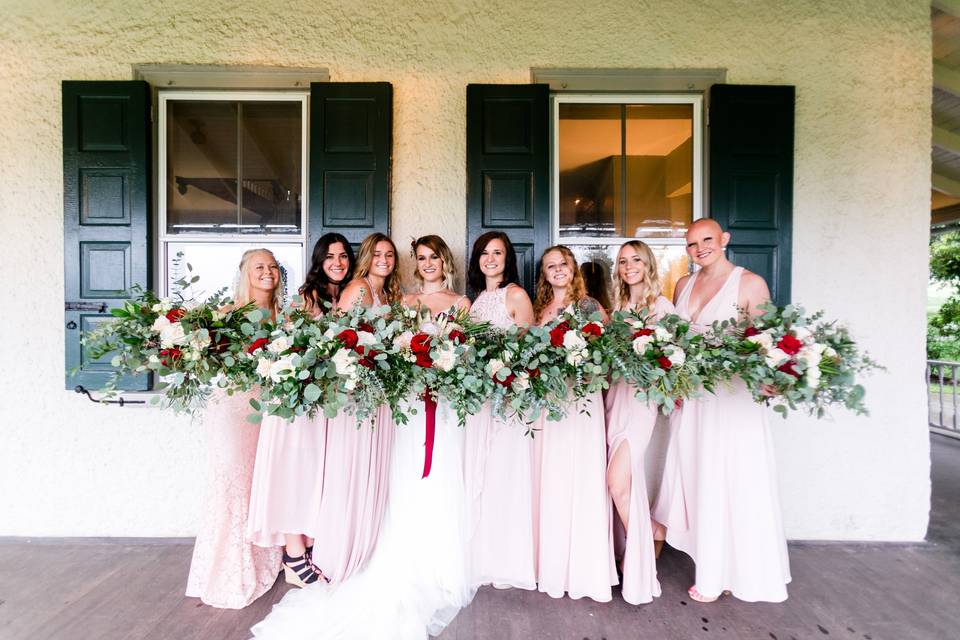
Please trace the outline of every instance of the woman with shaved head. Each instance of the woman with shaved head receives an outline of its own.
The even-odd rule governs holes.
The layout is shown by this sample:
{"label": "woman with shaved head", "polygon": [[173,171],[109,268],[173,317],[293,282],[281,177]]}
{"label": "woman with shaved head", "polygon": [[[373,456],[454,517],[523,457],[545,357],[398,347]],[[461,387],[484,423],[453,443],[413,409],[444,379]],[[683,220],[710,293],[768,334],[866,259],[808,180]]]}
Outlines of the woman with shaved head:
{"label": "woman with shaved head", "polygon": [[[720,385],[715,392],[686,402],[679,423],[668,449],[661,492],[654,508],[654,519],[667,525],[667,543],[691,555],[696,565],[696,582],[689,590],[690,597],[699,602],[711,602],[727,591],[742,600],[780,602],[787,598],[786,584],[790,582],[789,562],[780,513],[772,440],[767,420],[767,409],[754,401],[742,381],[736,378],[728,385]],[[731,237],[712,219],[696,220],[686,233],[687,253],[700,270],[680,280],[675,289],[676,311],[700,330],[743,313],[760,315],[759,306],[769,301],[771,295],[763,278],[731,263],[724,254]]]}

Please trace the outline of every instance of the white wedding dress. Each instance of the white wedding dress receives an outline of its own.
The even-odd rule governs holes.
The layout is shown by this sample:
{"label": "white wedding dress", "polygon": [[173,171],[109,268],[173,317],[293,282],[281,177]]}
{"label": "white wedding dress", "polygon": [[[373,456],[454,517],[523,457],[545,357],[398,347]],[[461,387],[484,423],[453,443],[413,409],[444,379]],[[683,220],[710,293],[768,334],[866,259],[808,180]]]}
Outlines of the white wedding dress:
{"label": "white wedding dress", "polygon": [[438,401],[432,468],[428,477],[421,479],[424,463],[425,413],[422,401],[409,402],[417,411],[406,425],[396,425],[386,512],[376,546],[367,566],[341,584],[316,583],[306,588],[289,591],[265,619],[251,629],[256,639],[344,640],[377,639],[420,640],[440,633],[472,599],[476,589],[468,584],[464,480],[464,431],[447,402]]}

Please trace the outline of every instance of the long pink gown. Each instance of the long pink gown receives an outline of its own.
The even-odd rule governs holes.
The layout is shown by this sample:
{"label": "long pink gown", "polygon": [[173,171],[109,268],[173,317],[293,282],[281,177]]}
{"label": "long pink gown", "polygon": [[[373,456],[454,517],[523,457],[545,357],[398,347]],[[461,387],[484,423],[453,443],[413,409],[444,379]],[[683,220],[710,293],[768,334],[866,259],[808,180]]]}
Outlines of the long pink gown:
{"label": "long pink gown", "polygon": [[[654,508],[654,518],[667,526],[667,543],[691,555],[696,565],[696,588],[703,596],[714,597],[729,589],[740,600],[780,602],[787,598],[786,584],[791,580],[787,547],[781,519],[772,437],[769,429],[767,409],[754,401],[741,380],[735,378],[729,386],[719,385],[715,394],[707,394],[686,403],[668,447],[661,490]],[[742,268],[736,267],[714,297],[705,304],[693,324],[703,327],[736,316]],[[689,298],[697,277],[695,273],[677,299],[677,314],[690,319]]]}
{"label": "long pink gown", "polygon": [[[636,400],[634,387],[621,381],[612,385],[605,397],[607,432],[608,465],[621,445],[626,444],[629,448],[631,472],[631,488],[627,531],[623,531],[618,514],[614,510],[616,547],[623,552],[622,596],[628,603],[637,605],[651,602],[654,597],[660,597],[661,591],[657,577],[653,533],[644,464],[645,453],[658,419],[666,420],[653,405]],[[674,311],[673,303],[661,296],[654,303],[653,318],[658,319]],[[669,419],[675,422],[680,411],[673,411]]]}
{"label": "long pink gown", "polygon": [[[326,421],[325,451],[322,492],[316,516],[317,525],[312,561],[334,582],[343,581],[365,564],[373,551],[381,525],[387,501],[391,457],[395,427],[389,407],[381,406],[373,420],[360,421],[345,411]],[[374,295],[373,307],[381,307],[381,301]]]}
{"label": "long pink gown", "polygon": [[[526,427],[518,422],[506,422],[494,417],[488,402],[478,414],[468,418],[465,436],[465,485],[467,500],[471,582],[476,585],[488,584],[532,590],[536,588],[533,480],[531,438],[526,435]],[[490,322],[494,327],[505,329],[514,325],[506,307],[507,286],[491,292],[482,292],[471,306],[471,315],[477,320]]]}
{"label": "long pink gown", "polygon": [[197,536],[188,579],[186,597],[198,597],[205,603],[215,607],[237,609],[247,606],[272,587],[280,569],[283,549],[276,547],[263,548],[253,545],[244,535],[247,519],[254,463],[260,427],[245,421],[251,411],[248,402],[253,393],[228,396],[218,391],[211,400],[204,417],[207,444],[208,482],[203,524]]}

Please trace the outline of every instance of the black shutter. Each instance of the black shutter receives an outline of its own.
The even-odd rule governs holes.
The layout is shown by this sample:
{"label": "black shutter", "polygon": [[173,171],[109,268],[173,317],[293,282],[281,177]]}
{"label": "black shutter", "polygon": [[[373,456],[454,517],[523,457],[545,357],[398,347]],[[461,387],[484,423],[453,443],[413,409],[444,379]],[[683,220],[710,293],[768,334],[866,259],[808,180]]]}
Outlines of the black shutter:
{"label": "black shutter", "polygon": [[537,275],[536,269],[539,258],[550,242],[549,165],[549,86],[545,84],[524,85],[467,85],[467,257],[476,238],[489,230],[502,230],[508,234],[516,249],[522,284],[532,296]]}
{"label": "black shutter", "polygon": [[[104,384],[112,372],[109,355],[97,361],[88,360],[80,343],[81,333],[110,318],[109,311],[127,299],[134,284],[149,287],[151,280],[151,226],[149,217],[151,176],[150,87],[143,81],[84,82],[64,81],[62,87],[64,189],[65,334],[66,387],[83,386],[96,389]],[[149,376],[135,376],[120,381],[120,389],[141,390],[149,388]],[[79,365],[79,374],[70,377],[69,371]]]}
{"label": "black shutter", "polygon": [[732,236],[727,255],[732,261],[764,277],[770,286],[772,298],[778,305],[790,302],[791,282],[792,211],[795,88],[791,86],[758,86],[714,85],[710,92],[710,213]]}
{"label": "black shutter", "polygon": [[390,234],[390,187],[392,148],[392,84],[382,83],[311,83],[310,136],[308,255],[317,239],[327,232],[340,232],[354,245],[374,231]]}

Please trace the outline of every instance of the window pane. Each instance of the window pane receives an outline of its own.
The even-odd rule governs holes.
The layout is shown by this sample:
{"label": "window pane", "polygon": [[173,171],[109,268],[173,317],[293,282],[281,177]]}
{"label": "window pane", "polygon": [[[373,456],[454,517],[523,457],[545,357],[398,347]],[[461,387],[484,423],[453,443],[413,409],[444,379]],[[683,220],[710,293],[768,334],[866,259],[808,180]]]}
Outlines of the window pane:
{"label": "window pane", "polygon": [[692,105],[688,104],[626,105],[626,210],[623,235],[627,237],[681,237],[693,218],[693,152]]}
{"label": "window pane", "polygon": [[169,101],[167,105],[167,233],[202,232],[235,232],[238,219],[237,211],[238,175],[237,150],[237,104],[228,102]]}
{"label": "window pane", "polygon": [[301,104],[297,102],[252,102],[240,104],[242,139],[242,204],[240,222],[244,231],[272,233],[299,233],[301,217]]}
{"label": "window pane", "polygon": [[[205,242],[171,242],[167,244],[167,290],[172,293],[175,289],[174,284],[178,279],[195,275],[199,276],[200,280],[185,293],[185,297],[203,300],[222,288],[227,287],[227,295],[232,295],[240,260],[244,251],[255,248],[266,248],[273,252],[280,266],[286,282],[286,302],[295,295],[305,276],[303,269],[303,245],[298,243],[218,243]],[[188,272],[186,266],[189,262],[193,270]],[[177,253],[183,254],[179,259]]]}
{"label": "window pane", "polygon": [[622,106],[617,104],[560,103],[559,108],[558,139],[559,165],[559,236],[602,236],[621,235],[617,229],[621,214]]}
{"label": "window pane", "polygon": [[[672,300],[675,283],[681,278],[689,273],[689,260],[683,245],[655,245],[651,243],[650,247],[656,257],[658,269],[663,287],[663,295]],[[589,262],[595,262],[604,274],[610,299],[613,300],[612,281],[615,259],[622,243],[612,244],[578,245],[569,245],[580,265]]]}
{"label": "window pane", "polygon": [[299,233],[302,226],[302,122],[300,102],[232,102],[170,100],[167,104],[167,233],[248,233],[252,234]]}

